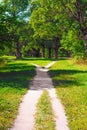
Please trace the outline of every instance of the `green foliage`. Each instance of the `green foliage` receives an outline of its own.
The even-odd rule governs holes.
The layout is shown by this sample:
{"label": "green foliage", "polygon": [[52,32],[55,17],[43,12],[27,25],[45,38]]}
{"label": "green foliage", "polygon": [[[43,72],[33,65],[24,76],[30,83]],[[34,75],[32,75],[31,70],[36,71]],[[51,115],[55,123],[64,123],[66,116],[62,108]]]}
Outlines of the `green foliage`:
{"label": "green foliage", "polygon": [[78,57],[83,58],[84,58],[85,54],[84,40],[83,42],[83,40],[79,40],[78,35],[78,31],[71,29],[73,30],[69,30],[68,33],[64,33],[62,38],[61,43],[65,49],[71,51],[73,57],[75,57],[80,58]]}
{"label": "green foliage", "polygon": [[[69,46],[69,50],[74,56],[83,57],[87,54],[83,52],[85,48],[85,52],[87,52],[83,42],[87,42],[87,38],[86,40],[85,38],[87,34],[87,9],[86,4],[87,6],[87,0],[69,0],[71,1],[63,0],[59,0],[61,1],[55,0],[29,0],[23,1],[25,0],[3,0],[0,5],[0,15],[1,13],[0,22],[0,29],[1,27],[0,34],[0,50],[6,50],[5,48],[10,48],[15,55],[19,58],[23,55],[27,55],[27,52],[33,48],[37,49],[37,46],[41,51],[42,46],[46,47],[47,50],[48,48],[48,54],[49,52],[48,42],[51,41],[50,44],[51,49],[54,49],[55,58],[57,54],[56,51],[60,48],[60,40],[64,41],[62,43],[67,45],[64,45],[64,47],[61,43],[61,47],[65,49],[68,44]],[[11,54],[7,50],[6,54],[8,53]],[[78,52],[81,51],[81,53]]]}
{"label": "green foliage", "polygon": [[[54,1],[50,0],[51,1],[42,1],[44,0],[40,1],[38,0],[34,2],[34,5],[36,5],[36,7],[33,11],[31,17],[30,22],[35,32],[35,34],[33,35],[38,36],[38,34],[40,38],[50,39],[54,39],[53,38],[58,36],[59,35],[60,37],[62,29],[60,28],[63,28],[62,21],[63,19],[64,21],[64,16],[63,16],[59,13],[62,12],[62,8],[60,4],[59,3],[57,4],[56,5]],[[54,8],[55,6],[55,10]],[[56,2],[57,3],[57,0]]]}
{"label": "green foliage", "polygon": [[[17,54],[19,52],[21,55],[21,49],[23,45],[23,42],[29,41],[24,39],[28,39],[28,36],[26,36],[28,31],[25,31],[29,29],[27,28],[26,27],[26,19],[28,19],[30,15],[29,6],[28,0],[24,1],[20,1],[14,0],[16,1],[10,0],[6,0],[8,1],[3,1],[1,5],[0,6],[0,10],[1,14],[0,21],[1,24],[0,25],[2,29],[0,31],[0,47],[1,51],[4,50],[5,46],[7,47],[8,46],[12,51],[13,49],[13,52]],[[17,44],[18,42],[18,46]],[[9,55],[9,52],[8,53]]]}
{"label": "green foliage", "polygon": [[[61,47],[66,47],[63,49],[66,49],[68,44],[69,47],[68,50],[71,51],[72,55],[77,57],[81,57],[81,58],[85,56],[85,45],[83,41],[85,39],[83,38],[87,31],[86,28],[87,23],[86,16],[86,1],[75,1],[77,0],[69,1],[64,0],[58,1],[54,0],[56,1],[49,0],[51,1],[35,0],[37,1],[32,1],[32,3],[31,4],[33,9],[30,21],[31,25],[34,30],[34,37],[37,38],[43,39],[52,40],[57,37],[63,42],[60,42],[66,45],[62,45],[61,43]],[[55,6],[55,10],[54,8]]]}

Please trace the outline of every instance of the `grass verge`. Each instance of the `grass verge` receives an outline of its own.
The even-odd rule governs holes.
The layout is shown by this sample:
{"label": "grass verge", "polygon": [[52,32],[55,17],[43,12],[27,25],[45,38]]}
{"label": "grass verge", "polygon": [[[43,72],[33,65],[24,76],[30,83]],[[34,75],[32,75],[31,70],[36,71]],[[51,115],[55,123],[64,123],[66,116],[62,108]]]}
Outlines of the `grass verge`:
{"label": "grass verge", "polygon": [[36,130],[55,130],[55,124],[53,118],[54,115],[53,114],[51,105],[49,96],[47,91],[45,90],[42,95],[40,99],[39,100],[38,104],[37,105],[37,112],[35,116],[36,120],[35,125]]}
{"label": "grass verge", "polygon": [[75,64],[71,61],[73,60],[59,60],[57,63],[52,66],[50,71],[49,73],[51,76],[53,80],[54,86],[55,86],[58,97],[60,98],[62,102],[65,107],[66,112],[68,117],[68,119],[70,130],[86,130],[87,128],[87,96],[87,66],[85,65],[81,65]]}
{"label": "grass verge", "polygon": [[25,63],[27,62],[21,62],[20,64],[20,61],[16,61],[12,59],[3,59],[5,60],[5,64],[0,66],[0,130],[6,130],[12,126],[13,122],[14,118],[15,119],[18,112],[18,108],[20,103],[23,96],[27,91],[28,88],[29,90],[29,82],[33,77],[35,74],[35,67],[32,66],[28,64]]}

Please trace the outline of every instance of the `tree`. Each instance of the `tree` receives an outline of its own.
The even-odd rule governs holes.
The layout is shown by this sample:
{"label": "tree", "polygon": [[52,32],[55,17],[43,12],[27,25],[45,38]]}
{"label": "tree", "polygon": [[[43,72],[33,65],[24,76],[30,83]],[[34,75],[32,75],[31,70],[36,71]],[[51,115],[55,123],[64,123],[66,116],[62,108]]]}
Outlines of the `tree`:
{"label": "tree", "polygon": [[[1,15],[0,20],[0,27],[2,28],[0,31],[0,49],[4,49],[5,46],[9,45],[11,49],[11,47],[15,47],[15,53],[17,58],[21,58],[22,55],[26,55],[29,51],[33,49],[36,53],[38,49],[41,50],[42,48],[42,56],[45,57],[45,52],[49,51],[48,52],[48,57],[52,56],[52,51],[54,48],[54,53],[56,60],[58,57],[58,51],[60,47],[65,49],[68,45],[69,51],[74,54],[72,55],[77,55],[76,50],[82,49],[81,55],[85,54],[86,51],[87,54],[87,8],[86,3],[87,5],[87,0],[68,0],[70,1],[64,0],[59,0],[61,1],[55,0],[31,0],[28,2],[28,0],[24,1],[25,0],[7,0],[0,5],[0,11]],[[85,45],[83,41],[83,39],[85,41]],[[84,52],[84,48],[85,48],[85,52]],[[28,22],[29,19],[29,24]]]}
{"label": "tree", "polygon": [[0,4],[0,49],[4,50],[4,48],[7,44],[9,40],[10,42],[10,34],[8,32],[8,28],[6,24],[7,16],[5,15],[6,5],[1,3]]}
{"label": "tree", "polygon": [[5,7],[3,12],[5,13],[2,13],[2,19],[4,15],[5,18],[1,20],[3,21],[1,22],[5,23],[5,26],[7,30],[7,37],[5,38],[6,34],[5,32],[3,33],[4,35],[0,37],[2,37],[2,41],[4,41],[4,42],[8,39],[10,39],[9,43],[14,43],[15,47],[16,53],[15,53],[17,58],[21,58],[22,54],[21,56],[21,50],[20,52],[21,48],[20,37],[21,39],[22,35],[20,35],[21,30],[22,32],[22,27],[25,26],[26,19],[25,18],[29,17],[29,12],[28,14],[29,10],[28,12],[29,8],[29,5],[28,0],[24,1],[24,0],[19,1],[21,0],[9,0],[5,1],[5,2],[6,3],[2,2],[3,7],[4,5]]}
{"label": "tree", "polygon": [[63,47],[68,51],[70,51],[72,56],[78,59],[79,58],[84,58],[85,54],[84,41],[78,38],[78,30],[75,30],[75,28],[70,28],[67,33],[66,35],[66,32],[64,32],[62,38],[61,42],[62,46]]}
{"label": "tree", "polygon": [[79,35],[78,38],[81,39],[83,39],[85,42],[85,51],[87,55],[87,0],[71,0],[69,1],[65,0],[61,0],[61,3],[65,10],[69,15],[70,19],[73,19],[74,22],[78,24],[76,24],[76,29],[80,30],[79,31]]}
{"label": "tree", "polygon": [[[46,1],[41,0],[37,0],[33,2],[32,5],[34,5],[33,11],[31,17],[30,21],[31,25],[34,30],[34,36],[36,37],[40,37],[40,39],[46,39],[47,41],[50,40],[54,42],[55,57],[57,60],[58,56],[58,49],[60,45],[60,41],[63,29],[64,29],[64,25],[63,27],[62,22],[64,18],[64,17],[61,12],[62,11],[63,11],[61,6],[60,3],[59,1],[59,4],[56,0],[54,1],[50,0],[48,1],[44,0]],[[54,8],[55,6],[55,10]]]}

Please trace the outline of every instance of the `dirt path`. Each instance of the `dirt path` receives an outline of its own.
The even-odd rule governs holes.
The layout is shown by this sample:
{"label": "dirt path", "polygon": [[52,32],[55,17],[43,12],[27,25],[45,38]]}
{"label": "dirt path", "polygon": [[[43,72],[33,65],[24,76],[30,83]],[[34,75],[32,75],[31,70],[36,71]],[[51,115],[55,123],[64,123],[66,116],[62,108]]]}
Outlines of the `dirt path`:
{"label": "dirt path", "polygon": [[56,93],[54,87],[52,83],[52,81],[47,72],[49,67],[55,63],[55,61],[47,65],[44,69],[37,65],[34,66],[38,67],[36,69],[36,75],[33,80],[31,86],[30,84],[30,89],[24,97],[22,103],[20,105],[19,109],[19,113],[16,119],[15,119],[13,128],[9,129],[12,130],[33,130],[34,128],[34,121],[35,123],[34,115],[36,112],[36,105],[44,89],[47,89],[51,98],[52,107],[55,115],[54,118],[56,126],[55,130],[69,130],[68,126],[67,125],[67,121],[63,107],[60,102],[60,100],[56,97]]}

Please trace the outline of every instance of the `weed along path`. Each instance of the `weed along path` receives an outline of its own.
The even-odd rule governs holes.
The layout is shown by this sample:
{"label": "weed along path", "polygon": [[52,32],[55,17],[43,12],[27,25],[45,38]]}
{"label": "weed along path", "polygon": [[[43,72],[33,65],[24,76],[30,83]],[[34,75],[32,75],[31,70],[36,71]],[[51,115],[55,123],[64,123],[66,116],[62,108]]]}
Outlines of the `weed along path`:
{"label": "weed along path", "polygon": [[54,113],[55,129],[56,130],[69,130],[67,122],[67,117],[66,119],[65,113],[63,107],[60,102],[60,100],[56,97],[56,93],[54,87],[52,83],[52,81],[47,72],[49,67],[55,63],[55,61],[52,62],[44,68],[42,68],[39,66],[34,64],[36,67],[36,75],[33,80],[30,86],[30,91],[29,89],[26,95],[25,95],[21,104],[20,105],[19,109],[19,113],[16,119],[15,119],[13,128],[9,129],[10,130],[35,130],[34,126],[35,120],[34,116],[36,112],[36,105],[44,90],[45,88],[49,93],[49,95],[51,100],[52,108]]}

